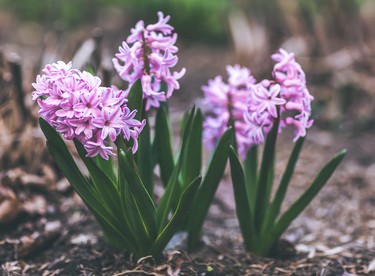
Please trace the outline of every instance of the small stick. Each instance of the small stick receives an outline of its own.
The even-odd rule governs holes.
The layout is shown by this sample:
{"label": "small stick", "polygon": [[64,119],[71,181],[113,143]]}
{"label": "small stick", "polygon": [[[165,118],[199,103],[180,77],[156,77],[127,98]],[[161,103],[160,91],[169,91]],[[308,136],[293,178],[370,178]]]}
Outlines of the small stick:
{"label": "small stick", "polygon": [[19,57],[15,55],[12,55],[8,60],[12,77],[12,79],[15,90],[16,101],[19,108],[20,118],[22,119],[21,126],[23,126],[28,117],[29,113],[24,102],[24,93],[22,85],[22,76],[21,65],[19,61]]}

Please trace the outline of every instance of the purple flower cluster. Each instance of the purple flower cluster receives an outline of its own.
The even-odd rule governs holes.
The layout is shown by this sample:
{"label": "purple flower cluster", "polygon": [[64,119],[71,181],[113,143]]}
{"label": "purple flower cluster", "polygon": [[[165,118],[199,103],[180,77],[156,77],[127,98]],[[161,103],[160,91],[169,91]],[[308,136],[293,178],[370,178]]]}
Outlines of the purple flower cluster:
{"label": "purple flower cluster", "polygon": [[[159,107],[159,102],[164,101],[171,96],[174,90],[180,88],[178,81],[185,73],[184,67],[180,72],[175,72],[171,73],[170,68],[174,67],[178,61],[178,57],[175,55],[179,49],[174,45],[177,39],[177,33],[172,33],[173,29],[172,25],[167,24],[171,16],[164,17],[163,12],[158,12],[158,22],[145,27],[142,20],[137,23],[135,27],[131,29],[131,35],[123,42],[113,60],[114,66],[121,78],[129,83],[130,87],[137,79],[141,80],[143,92],[143,97],[146,101],[146,111],[153,107]],[[167,86],[167,91],[160,91],[162,82]]]}
{"label": "purple flower cluster", "polygon": [[307,89],[305,74],[300,65],[295,60],[294,53],[289,53],[282,49],[280,49],[278,53],[272,55],[272,59],[277,62],[274,67],[273,72],[273,76],[276,82],[279,83],[282,88],[279,96],[286,100],[286,104],[282,107],[281,112],[288,115],[281,121],[285,125],[289,125],[295,128],[294,135],[295,133],[294,142],[300,137],[304,137],[306,134],[306,129],[310,127],[314,121],[310,119],[311,111],[311,103],[314,99]]}
{"label": "purple flower cluster", "polygon": [[35,90],[32,95],[32,99],[37,101],[40,107],[39,114],[52,126],[68,140],[77,139],[83,144],[87,152],[87,157],[92,157],[100,154],[104,159],[108,159],[110,155],[115,155],[109,141],[114,142],[119,134],[123,135],[124,139],[134,141],[133,152],[137,150],[138,145],[137,140],[138,136],[144,127],[145,121],[141,122],[135,119],[136,110],[131,111],[126,105],[127,99],[127,92],[119,90],[115,87],[100,87],[101,82],[100,78],[92,75],[84,70],[83,72],[71,68],[72,64],[59,61],[57,63],[46,65],[42,72],[44,74],[37,76],[36,82],[32,84]]}
{"label": "purple flower cluster", "polygon": [[290,126],[294,127],[294,141],[306,135],[306,129],[312,125],[313,121],[309,119],[311,114],[311,102],[313,98],[307,91],[305,75],[301,67],[295,60],[294,56],[282,49],[271,57],[277,62],[274,67],[272,80],[263,80],[256,84],[248,69],[237,65],[233,67],[227,65],[228,79],[228,84],[225,84],[220,76],[208,82],[208,86],[202,87],[205,97],[204,104],[210,110],[204,124],[204,140],[208,147],[212,148],[224,132],[230,125],[234,125],[239,155],[243,157],[252,145],[264,143],[265,136],[271,128],[275,119],[279,118],[281,127]]}
{"label": "purple flower cluster", "polygon": [[228,75],[228,83],[224,82],[221,76],[218,76],[214,79],[209,81],[207,86],[201,86],[205,96],[203,104],[209,110],[204,123],[204,141],[208,148],[212,149],[220,138],[230,125],[234,125],[236,132],[236,138],[239,152],[246,152],[251,144],[247,134],[247,124],[244,115],[247,109],[247,101],[249,89],[256,82],[249,69],[236,65],[234,66],[227,66],[226,68]]}

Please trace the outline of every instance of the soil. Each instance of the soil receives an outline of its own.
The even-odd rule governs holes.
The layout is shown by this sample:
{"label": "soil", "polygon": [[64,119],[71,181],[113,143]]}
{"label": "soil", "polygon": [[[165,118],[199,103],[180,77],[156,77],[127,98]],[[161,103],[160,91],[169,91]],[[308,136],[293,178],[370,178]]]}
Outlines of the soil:
{"label": "soil", "polygon": [[[134,260],[128,252],[111,248],[105,243],[97,223],[55,165],[45,148],[45,141],[37,125],[35,105],[30,102],[31,83],[39,69],[31,64],[51,59],[54,53],[48,51],[56,41],[50,39],[42,52],[36,41],[23,55],[33,53],[27,60],[8,54],[21,46],[17,44],[4,45],[0,52],[4,55],[0,61],[0,126],[2,130],[0,136],[0,275],[348,275],[360,275],[375,274],[375,201],[374,182],[375,176],[374,131],[367,127],[372,121],[374,96],[364,92],[345,105],[345,115],[336,96],[322,96],[322,85],[318,80],[312,86],[318,102],[323,103],[324,111],[320,112],[314,127],[310,130],[285,202],[286,208],[304,191],[318,171],[341,148],[348,148],[348,155],[325,187],[296,221],[286,231],[273,258],[261,258],[245,251],[235,214],[235,210],[229,172],[227,171],[217,193],[205,223],[200,249],[188,254],[185,247],[185,236],[182,232],[174,238],[164,253],[163,259],[157,262],[150,257]],[[179,61],[191,71],[181,83],[185,93],[177,93],[171,100],[172,124],[177,125],[183,111],[194,102],[199,102],[200,86],[216,75],[224,73],[225,64],[241,59],[228,47],[221,47],[181,45],[185,52]],[[292,144],[291,139],[286,132],[280,137],[276,167],[276,180],[285,166]],[[355,111],[358,104],[363,104],[361,118],[347,119]],[[356,70],[355,63],[350,69],[360,82],[363,76]],[[305,63],[310,66],[311,75],[319,79],[311,63]],[[365,123],[358,127],[358,120],[365,117]],[[331,86],[325,82],[323,91],[327,91]],[[327,79],[336,79],[331,71]],[[23,74],[16,73],[22,64]],[[315,66],[322,68],[323,61]],[[336,124],[341,117],[344,123]],[[23,83],[23,87],[16,84]]]}

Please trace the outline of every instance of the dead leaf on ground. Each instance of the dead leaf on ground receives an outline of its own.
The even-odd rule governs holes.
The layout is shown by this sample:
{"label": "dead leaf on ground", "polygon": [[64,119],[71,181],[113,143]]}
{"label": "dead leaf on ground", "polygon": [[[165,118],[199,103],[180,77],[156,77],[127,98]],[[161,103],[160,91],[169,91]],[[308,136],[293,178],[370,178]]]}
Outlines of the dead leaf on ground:
{"label": "dead leaf on ground", "polygon": [[16,257],[25,257],[29,256],[36,251],[42,248],[48,247],[60,234],[62,226],[59,221],[52,221],[54,222],[49,222],[45,224],[44,232],[39,232],[37,231],[30,235],[26,235],[21,237],[19,241],[15,247],[15,253]]}
{"label": "dead leaf on ground", "polygon": [[21,204],[14,193],[14,192],[9,189],[3,188],[0,187],[0,224],[6,224],[10,223],[15,220],[18,215],[22,211]]}

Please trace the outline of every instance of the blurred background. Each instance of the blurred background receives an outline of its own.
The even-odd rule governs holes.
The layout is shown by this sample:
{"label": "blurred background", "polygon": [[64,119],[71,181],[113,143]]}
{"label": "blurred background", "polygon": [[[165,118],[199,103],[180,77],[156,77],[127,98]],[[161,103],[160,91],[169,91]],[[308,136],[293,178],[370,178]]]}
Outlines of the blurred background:
{"label": "blurred background", "polygon": [[326,130],[340,132],[350,135],[372,131],[375,115],[375,46],[375,0],[333,0],[329,1],[281,0],[270,1],[258,0],[213,0],[209,1],[195,0],[84,0],[78,1],[26,0],[20,1],[0,0],[0,169],[5,170],[17,166],[26,166],[29,172],[37,173],[40,168],[35,162],[50,158],[45,152],[43,138],[39,144],[29,137],[39,138],[40,133],[37,129],[37,109],[31,100],[32,84],[44,65],[58,60],[73,61],[74,67],[82,68],[91,63],[106,83],[122,83],[116,78],[111,61],[119,46],[139,19],[143,19],[146,23],[154,23],[157,19],[156,12],[160,10],[171,17],[171,22],[179,36],[178,41],[180,60],[176,68],[186,67],[188,73],[181,81],[181,90],[176,92],[171,100],[172,110],[184,110],[202,96],[200,87],[219,74],[226,76],[225,65],[238,63],[249,67],[257,80],[270,76],[273,64],[269,56],[281,47],[294,53],[306,72],[310,93],[315,96],[314,108],[317,127]]}

